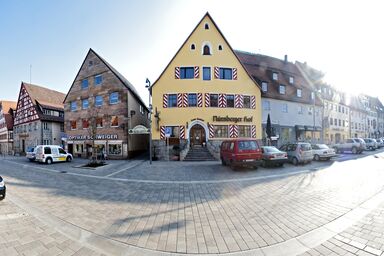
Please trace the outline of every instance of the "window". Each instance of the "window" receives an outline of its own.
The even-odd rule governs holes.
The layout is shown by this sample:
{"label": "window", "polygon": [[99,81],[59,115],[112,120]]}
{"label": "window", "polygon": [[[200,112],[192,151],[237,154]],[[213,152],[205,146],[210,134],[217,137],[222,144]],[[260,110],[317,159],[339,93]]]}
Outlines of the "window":
{"label": "window", "polygon": [[122,153],[122,145],[120,144],[110,144],[109,142],[108,147],[108,154],[111,155],[121,155]]}
{"label": "window", "polygon": [[273,71],[272,78],[272,79],[277,81],[278,79],[278,74],[274,72]]}
{"label": "window", "polygon": [[38,128],[38,123],[36,122],[35,121],[34,130],[37,130]]}
{"label": "window", "polygon": [[195,44],[191,44],[191,50],[195,50]]}
{"label": "window", "polygon": [[74,101],[70,103],[70,108],[72,112],[76,111],[77,109],[77,103]]}
{"label": "window", "polygon": [[179,126],[168,126],[165,128],[170,130],[170,137],[177,138],[179,138]]}
{"label": "window", "polygon": [[341,126],[341,119],[337,120],[339,121],[339,126]]}
{"label": "window", "polygon": [[71,130],[76,130],[77,128],[77,122],[75,121],[70,121]]}
{"label": "window", "polygon": [[330,125],[333,125],[333,118],[330,118]]}
{"label": "window", "polygon": [[89,128],[89,121],[87,119],[83,119],[82,122],[82,128],[85,129]]}
{"label": "window", "polygon": [[337,120],[338,119],[334,118],[334,125],[337,126]]}
{"label": "window", "polygon": [[63,132],[64,132],[64,123],[61,123],[60,126],[60,131]]}
{"label": "window", "polygon": [[177,107],[177,95],[175,94],[169,94],[168,97],[168,107]]}
{"label": "window", "polygon": [[227,108],[234,108],[234,95],[226,95],[227,104]]}
{"label": "window", "polygon": [[99,95],[95,97],[95,106],[102,106],[103,104],[103,100],[102,96]]}
{"label": "window", "polygon": [[343,127],[345,127],[345,120],[342,120]]}
{"label": "window", "polygon": [[203,50],[203,55],[211,55],[210,48],[208,45],[204,45]]}
{"label": "window", "polygon": [[203,80],[211,80],[211,68],[209,67],[203,67]]}
{"label": "window", "polygon": [[197,105],[197,97],[196,93],[189,93],[188,96],[188,106],[191,107],[196,107]]}
{"label": "window", "polygon": [[88,67],[91,67],[93,65],[93,61],[89,61],[88,63]]}
{"label": "window", "polygon": [[112,116],[111,119],[111,127],[118,127],[119,123],[118,122],[118,116]]}
{"label": "window", "polygon": [[279,93],[281,94],[285,94],[285,85],[280,85],[279,88]]}
{"label": "window", "polygon": [[348,109],[346,107],[345,112],[347,115],[348,113]]}
{"label": "window", "polygon": [[266,110],[270,110],[270,101],[264,100],[266,101],[263,101],[262,105],[263,103],[263,109]]}
{"label": "window", "polygon": [[294,79],[291,75],[289,78],[289,83],[292,84],[294,83]]}
{"label": "window", "polygon": [[313,101],[315,97],[315,93],[313,92],[311,92],[311,98]]}
{"label": "window", "polygon": [[96,127],[98,128],[102,128],[103,126],[103,118],[99,117],[97,118],[96,119]]}
{"label": "window", "polygon": [[82,102],[82,109],[88,109],[88,103],[89,105],[88,99],[83,99]]}
{"label": "window", "polygon": [[344,107],[342,107],[342,113],[344,113]]}
{"label": "window", "polygon": [[109,104],[117,104],[119,101],[119,93],[117,92],[112,92],[109,97]]}
{"label": "window", "polygon": [[220,68],[220,79],[228,80],[232,80],[232,69],[230,68]]}
{"label": "window", "polygon": [[81,87],[83,90],[88,88],[88,79],[84,79],[83,81],[82,79],[81,86]]}
{"label": "window", "polygon": [[61,148],[59,148],[59,153],[62,154],[67,154],[65,150]]}
{"label": "window", "polygon": [[210,107],[218,107],[218,94],[210,94]]}
{"label": "window", "polygon": [[102,75],[98,75],[94,77],[95,85],[101,85],[103,79]]}
{"label": "window", "polygon": [[[30,122],[28,125],[28,131],[32,131],[32,124]],[[46,124],[45,122],[44,124]],[[46,130],[46,129],[45,128],[45,130]]]}
{"label": "window", "polygon": [[251,127],[246,125],[239,125],[239,137],[251,137]]}
{"label": "window", "polygon": [[250,100],[250,96],[243,96],[243,108],[251,108]]}
{"label": "window", "polygon": [[282,112],[287,113],[288,113],[288,105],[285,103],[283,103],[282,106]]}
{"label": "window", "polygon": [[262,82],[262,92],[267,92],[268,90],[268,83],[266,82]]}
{"label": "window", "polygon": [[218,48],[219,51],[222,51],[223,47],[222,49],[222,45],[219,45]]}
{"label": "window", "polygon": [[140,106],[140,112],[143,116],[145,112],[144,109],[144,108],[141,104]]}
{"label": "window", "polygon": [[309,107],[308,110],[308,114],[311,115],[312,115],[313,110],[312,107]]}
{"label": "window", "polygon": [[297,97],[300,97],[301,99],[302,95],[302,89],[297,89]]}
{"label": "window", "polygon": [[180,70],[180,79],[193,79],[194,77],[194,67],[181,67]]}
{"label": "window", "polygon": [[[48,130],[48,123],[47,122],[43,122],[43,130]],[[30,129],[30,130],[32,130]],[[30,127],[31,128],[31,127]]]}
{"label": "window", "polygon": [[214,126],[214,133],[216,138],[227,138],[228,136],[228,126],[226,125],[218,125]]}
{"label": "window", "polygon": [[205,30],[209,30],[209,24],[207,23],[206,22],[204,28],[205,26]]}
{"label": "window", "polygon": [[[50,147],[44,147],[44,154],[52,154],[52,151]],[[44,140],[44,145],[48,145],[49,141],[50,140]]]}
{"label": "window", "polygon": [[338,112],[341,112],[341,106],[339,104],[338,108]]}
{"label": "window", "polygon": [[298,109],[298,114],[303,114],[303,106],[299,106]]}

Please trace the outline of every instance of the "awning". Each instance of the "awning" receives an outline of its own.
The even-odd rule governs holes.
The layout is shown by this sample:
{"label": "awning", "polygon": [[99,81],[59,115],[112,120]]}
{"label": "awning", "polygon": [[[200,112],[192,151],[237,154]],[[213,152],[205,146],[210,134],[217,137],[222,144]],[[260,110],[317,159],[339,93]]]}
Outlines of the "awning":
{"label": "awning", "polygon": [[295,129],[298,130],[305,130],[305,127],[302,125],[295,125]]}
{"label": "awning", "polygon": [[316,126],[315,129],[317,131],[322,131],[322,127],[318,126]]}
{"label": "awning", "polygon": [[314,127],[312,126],[304,126],[306,131],[314,131]]}

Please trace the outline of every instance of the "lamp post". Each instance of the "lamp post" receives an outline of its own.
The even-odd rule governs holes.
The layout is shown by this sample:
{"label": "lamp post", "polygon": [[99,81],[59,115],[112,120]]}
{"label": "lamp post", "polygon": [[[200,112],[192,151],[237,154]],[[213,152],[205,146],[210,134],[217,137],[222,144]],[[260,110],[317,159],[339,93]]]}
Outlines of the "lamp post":
{"label": "lamp post", "polygon": [[152,124],[151,117],[152,110],[151,99],[151,91],[150,93],[151,87],[151,83],[149,79],[147,77],[146,82],[146,86],[144,86],[148,89],[149,95],[148,107],[149,111],[149,154],[150,166],[152,163],[152,131],[151,122]]}

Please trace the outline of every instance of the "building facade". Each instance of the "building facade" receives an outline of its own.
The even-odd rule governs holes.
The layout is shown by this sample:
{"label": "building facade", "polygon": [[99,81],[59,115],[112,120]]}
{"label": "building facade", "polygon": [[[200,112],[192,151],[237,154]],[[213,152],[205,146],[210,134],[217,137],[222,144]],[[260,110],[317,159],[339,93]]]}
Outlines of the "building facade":
{"label": "building facade", "polygon": [[16,108],[16,102],[12,101],[0,101],[0,153],[4,155],[5,154],[13,154],[13,134],[14,112]]}
{"label": "building facade", "polygon": [[183,151],[188,151],[190,147],[206,146],[214,157],[218,157],[219,147],[223,140],[233,138],[252,138],[261,139],[262,134],[261,125],[261,97],[259,85],[253,80],[241,63],[225,38],[209,14],[207,13],[198,24],[186,40],[160,76],[151,88],[153,110],[152,121],[152,130],[155,155],[161,159],[166,158],[170,148],[179,148]]}
{"label": "building facade", "polygon": [[14,117],[14,129],[13,133],[14,139],[14,152],[20,154],[25,154],[28,149],[40,145],[63,145],[64,129],[64,115],[63,102],[65,94],[43,87],[22,82],[17,103],[17,105]]}
{"label": "building facade", "polygon": [[75,157],[91,157],[94,145],[98,153],[106,153],[109,159],[125,159],[130,158],[146,150],[149,140],[148,135],[133,134],[129,136],[128,131],[138,125],[148,127],[148,109],[131,83],[107,62],[91,49],[88,52],[72,85],[64,100],[65,106],[65,129],[67,136],[67,141],[66,146],[68,151],[72,153]]}
{"label": "building facade", "polygon": [[243,64],[256,81],[261,84],[262,90],[262,108],[263,140],[267,143],[266,127],[268,115],[270,116],[272,131],[272,144],[279,146],[286,143],[298,141],[321,142],[322,120],[322,103],[315,90],[307,81],[303,76],[295,64],[288,61],[287,56],[282,60],[268,56],[239,51],[235,52]]}

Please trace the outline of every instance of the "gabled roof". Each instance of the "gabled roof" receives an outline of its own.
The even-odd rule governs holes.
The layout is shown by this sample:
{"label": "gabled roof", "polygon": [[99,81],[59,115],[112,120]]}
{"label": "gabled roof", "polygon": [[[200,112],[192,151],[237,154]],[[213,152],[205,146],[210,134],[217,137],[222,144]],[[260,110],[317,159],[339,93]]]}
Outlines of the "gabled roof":
{"label": "gabled roof", "polygon": [[65,97],[65,94],[54,90],[48,89],[48,88],[24,82],[22,82],[22,83],[27,91],[34,105],[41,104],[47,107],[51,107],[55,108],[62,109],[64,108],[63,101]]}
{"label": "gabled roof", "polygon": [[15,110],[17,105],[17,102],[13,101],[2,100],[0,103],[2,107],[3,111],[3,113],[8,113],[10,109],[11,109]]}
{"label": "gabled roof", "polygon": [[146,109],[148,111],[149,111],[146,105],[133,85],[120,73],[110,64],[93,50],[94,49],[90,48],[86,56],[86,57],[81,65],[77,74],[70,88],[63,101],[64,103],[75,82],[81,70],[81,68],[84,64],[89,54],[90,53],[91,53],[95,54],[110,71],[118,78],[121,82]]}
{"label": "gabled roof", "polygon": [[190,38],[197,29],[200,23],[207,17],[211,20],[212,23],[215,27],[228,46],[230,50],[236,58],[249,77],[255,84],[260,90],[261,88],[260,86],[248,72],[246,68],[240,60],[231,46],[217,25],[209,13],[208,11],[197,24],[178,50],[165,68],[160,75],[156,80],[151,86],[150,89],[150,93],[152,93],[152,88],[158,81],[163,75],[173,61]]}

